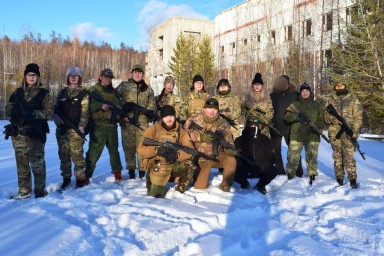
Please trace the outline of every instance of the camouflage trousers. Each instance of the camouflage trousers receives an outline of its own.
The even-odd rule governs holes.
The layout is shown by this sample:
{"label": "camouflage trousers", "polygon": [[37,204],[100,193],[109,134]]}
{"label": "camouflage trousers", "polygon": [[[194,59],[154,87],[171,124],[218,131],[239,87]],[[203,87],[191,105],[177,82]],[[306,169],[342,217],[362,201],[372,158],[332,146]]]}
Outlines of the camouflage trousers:
{"label": "camouflage trousers", "polygon": [[287,160],[286,171],[291,177],[294,177],[297,169],[300,163],[301,158],[300,158],[302,150],[304,146],[305,151],[305,155],[307,170],[307,175],[309,176],[314,175],[318,175],[318,164],[317,160],[318,156],[318,151],[320,142],[305,142],[293,141],[291,140],[289,144],[287,156]]}
{"label": "camouflage trousers", "polygon": [[85,163],[84,152],[83,147],[85,140],[80,137],[73,129],[69,129],[64,131],[58,128],[56,130],[56,137],[58,145],[58,153],[60,160],[60,164],[61,176],[64,178],[71,178],[72,174],[72,160],[74,164],[74,175],[76,178],[76,180],[85,180]]}
{"label": "camouflage trousers", "polygon": [[[136,170],[136,155],[138,143],[142,140],[145,131],[148,127],[148,122],[139,122],[140,126],[141,126],[142,130],[130,124],[126,124],[121,128],[122,142],[124,152],[125,156],[126,168],[128,170]],[[140,156],[138,156],[138,169],[141,171],[146,171],[143,162],[143,158]]]}
{"label": "camouflage trousers", "polygon": [[165,187],[167,183],[171,177],[179,177],[178,181],[177,190],[181,192],[184,192],[192,180],[196,167],[191,160],[187,160],[182,162],[176,162],[175,164],[171,164],[167,166],[168,168],[164,170],[160,171],[156,171],[152,168],[150,169],[146,178],[146,183],[147,191],[149,196],[160,195],[164,197],[166,192]]}
{"label": "camouflage trousers", "polygon": [[347,171],[349,180],[357,178],[356,168],[356,161],[354,157],[355,149],[353,145],[344,133],[339,140],[334,137],[331,137],[330,140],[333,151],[334,167],[335,175],[337,179],[343,179],[345,174],[344,168]]}
{"label": "camouflage trousers", "polygon": [[112,173],[118,172],[122,170],[122,166],[118,149],[118,142],[117,125],[112,125],[95,124],[93,129],[90,134],[89,148],[86,154],[86,169],[85,171],[86,177],[92,177],[94,171],[96,167],[96,164],[100,157],[102,153],[105,145],[107,147],[109,154]]}
{"label": "camouflage trousers", "polygon": [[44,150],[45,144],[40,142],[40,140],[35,140],[31,139],[27,136],[21,135],[16,135],[18,136],[12,137],[12,141],[15,152],[16,161],[18,178],[18,185],[20,193],[28,193],[32,192],[32,183],[31,170],[34,176],[34,193],[44,193],[45,189],[46,181],[46,171],[45,152]]}

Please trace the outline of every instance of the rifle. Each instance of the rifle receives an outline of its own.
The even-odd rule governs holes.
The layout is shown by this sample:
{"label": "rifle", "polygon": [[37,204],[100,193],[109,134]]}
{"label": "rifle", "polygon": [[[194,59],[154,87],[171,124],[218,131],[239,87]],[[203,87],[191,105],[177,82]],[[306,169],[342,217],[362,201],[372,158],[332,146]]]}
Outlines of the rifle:
{"label": "rifle", "polygon": [[67,118],[57,112],[54,114],[57,114],[63,122],[65,126],[69,128],[74,130],[82,139],[86,140],[85,135],[84,133],[80,131],[78,127],[75,125]]}
{"label": "rifle", "polygon": [[363,159],[363,160],[367,160],[366,159],[363,152],[361,151],[360,146],[358,142],[354,137],[353,139],[353,132],[351,128],[348,125],[343,117],[339,115],[332,104],[329,104],[326,108],[326,109],[329,113],[337,118],[341,123],[341,128],[339,132],[337,133],[336,138],[336,139],[340,139],[340,138],[344,132],[346,133],[347,137],[352,143],[355,149],[356,151],[356,148]]}
{"label": "rifle", "polygon": [[192,121],[189,127],[192,129],[199,131],[203,131],[203,132],[212,136],[213,138],[212,149],[213,153],[212,151],[214,157],[218,156],[218,146],[220,145],[224,148],[230,149],[230,150],[234,151],[236,156],[242,159],[247,163],[252,166],[256,164],[246,157],[240,154],[240,153],[234,145],[228,142],[223,138],[222,134],[218,131],[213,132],[213,131],[206,129],[205,129],[193,121]]}
{"label": "rifle", "polygon": [[157,141],[146,137],[144,137],[143,145],[146,146],[156,146],[170,148],[176,150],[181,150],[197,158],[202,157],[208,160],[215,161],[213,162],[218,162],[218,160],[214,157],[209,156],[204,153],[189,147],[183,146],[173,142],[167,141],[163,143]]}
{"label": "rifle", "polygon": [[123,105],[124,112],[125,111],[127,112],[134,111],[134,114],[133,119],[137,121],[136,122],[138,121],[138,117],[140,113],[143,113],[147,118],[152,119],[155,121],[159,120],[160,118],[155,111],[150,110],[133,102],[128,102]]}
{"label": "rifle", "polygon": [[317,126],[303,113],[298,110],[296,106],[292,104],[291,107],[291,108],[298,116],[296,117],[298,117],[301,124],[301,126],[298,130],[302,130],[303,126],[307,125],[308,126],[309,126],[314,133],[321,136],[327,143],[331,143],[330,142],[329,140]]}
{"label": "rifle", "polygon": [[221,113],[218,114],[231,125],[231,126],[237,130],[238,130],[237,125],[236,127],[236,122],[227,116]]}
{"label": "rifle", "polygon": [[[276,129],[270,121],[266,122],[259,119],[259,122],[263,125],[268,127],[274,131],[277,135],[281,136],[281,135],[280,131]],[[260,109],[261,108],[256,108],[255,111],[259,113],[266,119],[265,114],[266,116],[266,112]]]}
{"label": "rifle", "polygon": [[[108,105],[112,108],[112,114],[111,121],[112,123],[116,123],[116,116],[117,114],[121,116],[126,117],[127,115],[124,110],[113,103],[104,99],[102,96],[95,92],[91,92],[89,95],[89,97],[101,103]],[[133,125],[142,130],[143,130],[137,122],[137,120],[129,118],[129,119],[128,123]]]}

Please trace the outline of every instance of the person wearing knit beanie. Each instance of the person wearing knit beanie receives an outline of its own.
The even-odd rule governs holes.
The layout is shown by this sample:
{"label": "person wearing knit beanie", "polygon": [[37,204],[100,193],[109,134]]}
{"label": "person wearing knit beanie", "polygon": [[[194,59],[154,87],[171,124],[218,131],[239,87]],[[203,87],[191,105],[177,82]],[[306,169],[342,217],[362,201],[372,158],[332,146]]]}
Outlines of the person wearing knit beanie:
{"label": "person wearing knit beanie", "polygon": [[260,84],[262,85],[264,84],[261,73],[256,73],[256,74],[253,80],[252,81],[252,85],[256,84]]}
{"label": "person wearing knit beanie", "polygon": [[40,77],[39,65],[38,67],[38,65],[34,63],[31,63],[27,65],[25,70],[24,71],[24,76],[28,74],[29,73],[33,73]]}
{"label": "person wearing knit beanie", "polygon": [[311,93],[312,93],[311,88],[309,84],[305,82],[306,83],[303,83],[300,87],[300,94],[303,90],[307,90]]}
{"label": "person wearing knit beanie", "polygon": [[174,116],[176,115],[175,108],[173,106],[169,105],[167,105],[163,106],[160,110],[160,117],[163,118],[167,116]]}

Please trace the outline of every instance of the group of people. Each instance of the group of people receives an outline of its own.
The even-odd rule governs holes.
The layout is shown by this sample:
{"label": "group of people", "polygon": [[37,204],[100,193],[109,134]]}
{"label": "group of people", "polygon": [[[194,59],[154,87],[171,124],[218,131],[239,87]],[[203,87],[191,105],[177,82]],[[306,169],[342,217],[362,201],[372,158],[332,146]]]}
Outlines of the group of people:
{"label": "group of people", "polygon": [[[152,88],[144,81],[144,68],[140,65],[134,65],[129,79],[120,83],[115,89],[112,85],[113,71],[107,68],[101,71],[98,82],[88,89],[82,86],[83,72],[78,66],[69,67],[66,74],[67,84],[59,93],[54,104],[48,89],[41,83],[39,65],[32,63],[26,66],[22,85],[10,96],[6,111],[10,118],[10,124],[5,128],[6,138],[11,135],[16,158],[19,190],[11,199],[24,199],[30,197],[32,192],[32,182],[31,171],[34,176],[34,193],[36,198],[47,196],[45,185],[46,170],[44,148],[49,127],[47,121],[53,119],[57,127],[56,132],[61,173],[64,180],[59,189],[63,190],[71,186],[72,168],[73,164],[77,189],[90,184],[97,163],[106,145],[108,150],[111,169],[116,182],[122,181],[122,165],[118,149],[118,125],[120,125],[126,167],[130,179],[146,177],[147,195],[161,198],[165,196],[167,183],[171,181],[177,183],[175,190],[184,193],[192,183],[195,189],[208,189],[211,168],[220,168],[222,181],[218,188],[225,192],[229,192],[234,181],[240,184],[240,188],[250,188],[249,178],[260,178],[254,188],[263,194],[267,193],[266,186],[278,175],[287,175],[289,180],[295,177],[303,177],[300,153],[304,146],[307,172],[311,185],[317,175],[317,158],[320,139],[320,134],[314,130],[314,126],[321,130],[328,126],[328,136],[333,149],[334,167],[337,182],[343,186],[345,169],[352,188],[357,188],[354,149],[351,138],[357,139],[362,121],[362,110],[358,99],[349,92],[346,83],[337,83],[328,101],[351,127],[352,132],[342,132],[342,123],[319,102],[315,100],[311,86],[304,82],[297,91],[284,74],[274,81],[273,91],[268,95],[261,74],[257,73],[251,83],[250,90],[243,101],[232,91],[229,79],[222,79],[218,82],[215,96],[211,97],[205,90],[203,76],[195,75],[190,91],[184,100],[174,93],[175,81],[171,75],[165,78],[163,91],[155,98]],[[284,168],[281,150],[283,136],[288,146],[287,164]],[[89,133],[89,146],[84,158],[84,147],[86,133]]]}

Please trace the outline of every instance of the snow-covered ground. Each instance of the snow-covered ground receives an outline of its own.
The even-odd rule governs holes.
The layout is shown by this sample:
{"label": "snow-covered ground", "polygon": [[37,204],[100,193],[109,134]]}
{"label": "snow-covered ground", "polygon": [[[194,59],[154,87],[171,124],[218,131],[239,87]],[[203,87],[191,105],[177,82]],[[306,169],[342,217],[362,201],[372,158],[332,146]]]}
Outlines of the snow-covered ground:
{"label": "snow-covered ground", "polygon": [[[254,190],[243,190],[235,183],[230,193],[221,192],[217,187],[221,179],[216,170],[212,171],[212,183],[209,189],[202,191],[191,189],[184,194],[177,192],[171,187],[165,199],[157,199],[146,196],[145,182],[141,180],[127,180],[128,173],[124,171],[124,182],[116,185],[109,168],[108,153],[104,151],[93,177],[91,185],[80,189],[71,189],[62,193],[56,192],[62,181],[60,174],[56,140],[54,136],[54,125],[50,123],[51,131],[46,145],[47,183],[48,196],[40,199],[31,198],[23,201],[9,200],[10,195],[17,192],[17,179],[14,155],[11,141],[0,138],[0,255],[184,255],[370,255],[384,255],[384,184],[383,158],[384,142],[359,139],[362,150],[366,152],[366,162],[356,153],[359,189],[351,190],[348,184],[338,188],[334,176],[330,145],[322,141],[319,154],[319,174],[313,186],[309,186],[307,178],[296,178],[286,183],[286,177],[278,176],[267,188],[270,192],[265,196]],[[0,121],[1,133],[6,122]],[[123,152],[120,146],[120,155],[123,160]],[[255,179],[250,181],[252,185],[257,183]]]}

